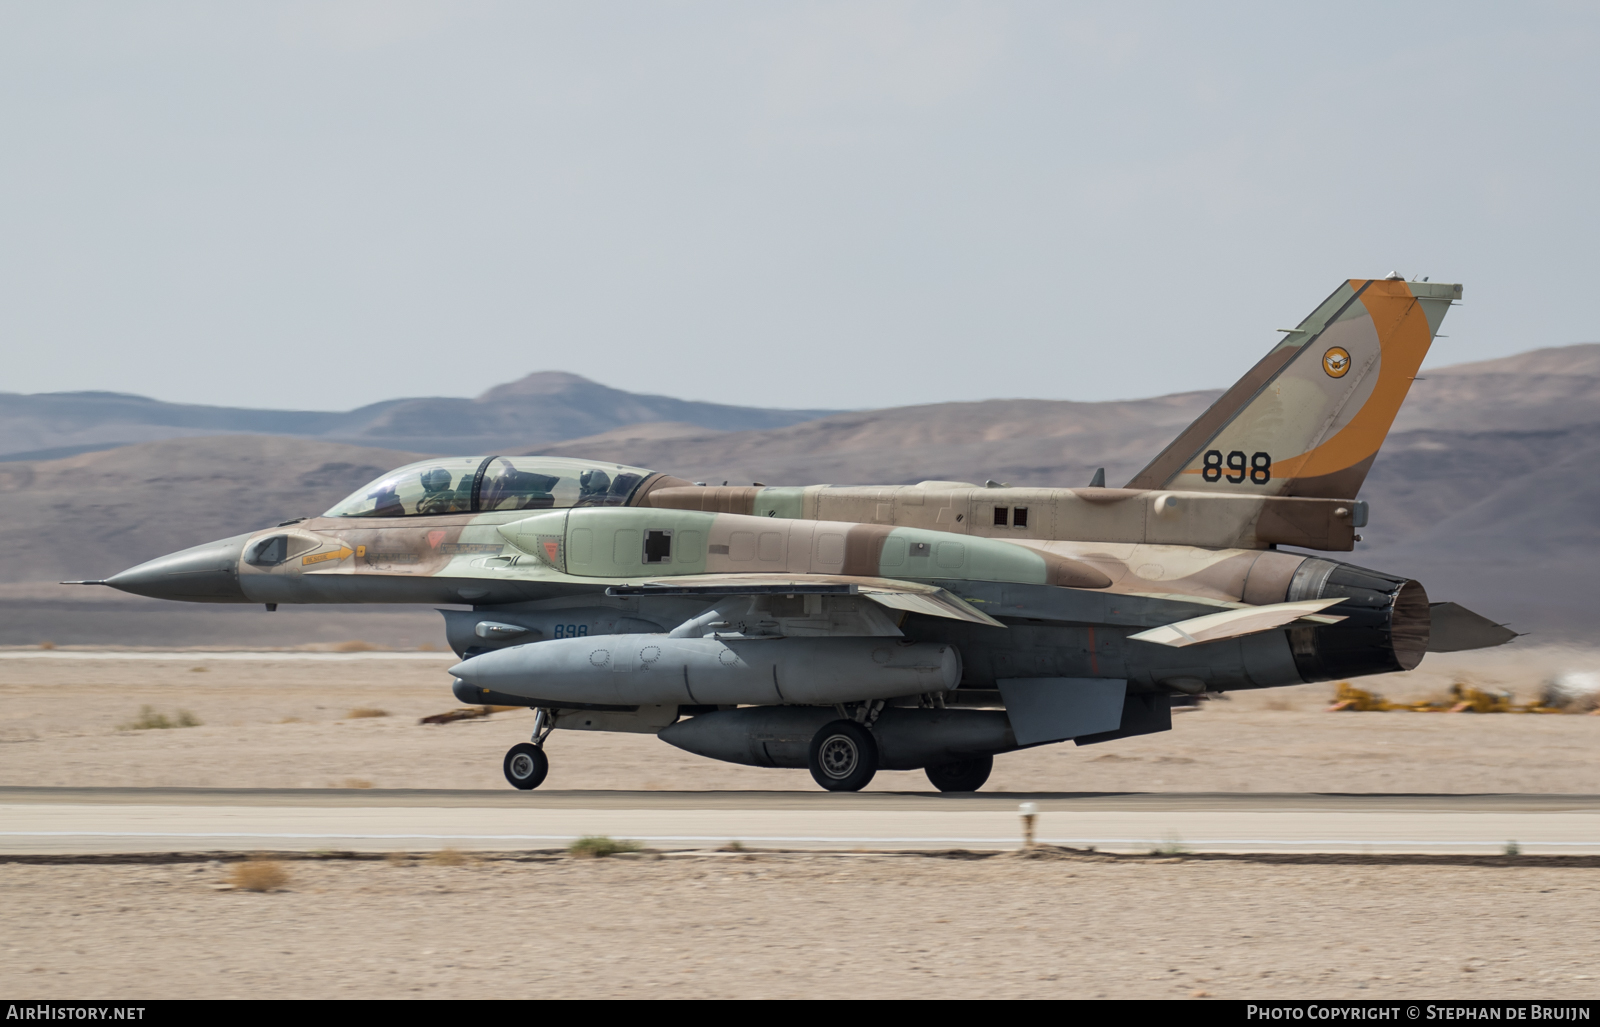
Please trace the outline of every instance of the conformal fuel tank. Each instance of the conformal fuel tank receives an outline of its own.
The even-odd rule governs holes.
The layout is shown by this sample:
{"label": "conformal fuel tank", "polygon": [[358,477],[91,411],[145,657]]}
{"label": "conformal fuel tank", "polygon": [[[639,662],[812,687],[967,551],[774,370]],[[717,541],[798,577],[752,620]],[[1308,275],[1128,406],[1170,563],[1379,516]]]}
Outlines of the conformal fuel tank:
{"label": "conformal fuel tank", "polygon": [[659,634],[627,634],[544,641],[485,653],[456,665],[450,673],[474,686],[557,704],[564,702],[630,705],[667,704],[830,704],[946,691],[955,687],[961,676],[961,658],[953,645],[874,637],[745,639],[672,638]]}

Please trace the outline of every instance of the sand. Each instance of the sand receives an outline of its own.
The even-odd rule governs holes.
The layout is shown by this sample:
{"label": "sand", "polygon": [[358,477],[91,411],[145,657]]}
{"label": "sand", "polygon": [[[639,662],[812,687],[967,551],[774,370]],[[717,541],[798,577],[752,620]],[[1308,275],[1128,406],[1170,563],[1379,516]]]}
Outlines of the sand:
{"label": "sand", "polygon": [[789,854],[648,859],[494,859],[448,867],[420,861],[288,862],[286,890],[268,893],[214,890],[228,875],[220,863],[143,866],[0,866],[0,900],[7,912],[0,989],[32,998],[370,998],[823,997],[1168,998],[1585,997],[1599,991],[1600,881],[1592,869],[1310,865],[1185,860],[1100,862]]}
{"label": "sand", "polygon": [[[1300,864],[1187,858],[1101,861],[791,853],[593,860],[501,855],[449,867],[430,860],[289,861],[286,890],[263,894],[220,890],[229,869],[217,861],[103,865],[0,864],[0,988],[32,997],[1220,997],[1587,997],[1599,990],[1600,877],[1594,869],[1530,865]],[[16,659],[0,655],[0,785],[504,788],[499,758],[530,729],[526,711],[435,727],[417,719],[452,708],[444,658],[285,661]],[[1600,792],[1600,717],[1324,712],[1332,684],[1236,695],[1177,716],[1173,732],[1090,747],[1059,745],[999,757],[988,791]],[[551,739],[551,789],[816,789],[806,772],[741,768],[685,754],[649,736],[561,732]],[[1509,649],[1430,659],[1410,678],[1363,682],[1396,698],[1437,694],[1458,678],[1532,697],[1551,672],[1600,666],[1593,650]],[[144,705],[174,721],[187,710],[200,726],[134,730]],[[928,790],[920,772],[880,773],[873,789]]]}
{"label": "sand", "polygon": [[[448,691],[450,656],[327,662],[289,661],[17,659],[0,656],[0,785],[265,787],[502,788],[501,760],[506,748],[528,737],[533,716],[524,710],[440,726],[419,726],[419,718],[459,707]],[[1092,746],[1056,745],[998,756],[987,791],[1083,791],[1600,792],[1600,716],[1566,716],[1324,712],[1335,686],[1318,684],[1244,693],[1175,715],[1173,731]],[[741,767],[693,756],[646,735],[561,731],[548,744],[552,768],[546,787],[562,789],[816,789],[807,771]],[[1565,668],[1600,668],[1600,652],[1571,649],[1518,649],[1512,646],[1486,653],[1429,657],[1417,672],[1357,682],[1398,699],[1442,693],[1453,680],[1510,689],[1531,700],[1546,677]],[[201,726],[166,730],[131,730],[144,706],[172,721],[188,710]],[[921,771],[879,773],[872,789],[928,790]],[[359,710],[385,712],[386,716],[351,717]]]}

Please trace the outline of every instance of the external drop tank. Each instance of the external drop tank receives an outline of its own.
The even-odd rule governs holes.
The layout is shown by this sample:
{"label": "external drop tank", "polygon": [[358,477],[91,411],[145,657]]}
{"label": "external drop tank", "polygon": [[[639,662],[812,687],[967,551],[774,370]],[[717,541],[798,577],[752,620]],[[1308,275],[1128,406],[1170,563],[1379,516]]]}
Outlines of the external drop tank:
{"label": "external drop tank", "polygon": [[[763,767],[806,768],[809,746],[818,730],[839,716],[831,707],[765,706],[702,713],[669,726],[659,733],[660,739],[694,754],[733,763]],[[880,770],[908,770],[994,755],[1020,749],[1006,712],[998,710],[940,709],[888,707],[871,727],[878,750]]]}
{"label": "external drop tank", "polygon": [[949,691],[958,685],[963,670],[960,655],[952,644],[873,637],[739,639],[731,638],[676,638],[659,634],[624,634],[544,641],[483,653],[455,666],[450,672],[473,687],[530,700],[529,705],[557,707],[565,705],[825,705]]}

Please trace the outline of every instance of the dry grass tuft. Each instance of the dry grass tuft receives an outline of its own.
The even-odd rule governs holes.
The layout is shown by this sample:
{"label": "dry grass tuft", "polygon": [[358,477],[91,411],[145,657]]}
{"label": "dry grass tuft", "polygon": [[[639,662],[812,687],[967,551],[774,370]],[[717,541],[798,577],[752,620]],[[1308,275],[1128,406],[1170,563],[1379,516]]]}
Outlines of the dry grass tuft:
{"label": "dry grass tuft", "polygon": [[283,724],[295,724],[305,722],[300,718],[292,716],[281,719],[276,723]]}
{"label": "dry grass tuft", "polygon": [[268,859],[253,858],[246,861],[232,864],[227,881],[237,889],[256,892],[268,892],[284,888],[290,877],[280,862]]}
{"label": "dry grass tuft", "polygon": [[737,840],[731,840],[717,850],[723,852],[732,852],[736,853],[745,851],[745,847],[741,841]]}
{"label": "dry grass tuft", "polygon": [[209,668],[202,666],[195,666],[190,668],[190,672],[197,673],[208,672]]}
{"label": "dry grass tuft", "polygon": [[347,778],[343,783],[343,787],[357,789],[369,789],[373,787],[373,783],[369,780],[354,778]]}
{"label": "dry grass tuft", "polygon": [[404,852],[395,851],[385,854],[384,861],[392,866],[403,866],[409,864],[410,858],[409,854]]}
{"label": "dry grass tuft", "polygon": [[360,652],[375,651],[378,647],[362,640],[351,640],[339,644],[335,647],[335,651],[340,652]]}
{"label": "dry grass tuft", "polygon": [[52,641],[42,641],[39,645],[40,650],[52,650],[56,648],[56,644]]}
{"label": "dry grass tuft", "polygon": [[468,858],[457,849],[450,847],[446,847],[430,854],[427,861],[434,865],[451,867],[460,866],[468,862]]}
{"label": "dry grass tuft", "polygon": [[1176,857],[1184,855],[1188,851],[1176,834],[1169,833],[1163,842],[1150,850],[1150,855],[1158,857]]}
{"label": "dry grass tuft", "polygon": [[157,730],[200,726],[201,723],[191,711],[179,710],[175,719],[170,719],[164,714],[157,714],[150,705],[143,705],[140,710],[138,717],[131,721],[118,725],[117,730]]}
{"label": "dry grass tuft", "polygon": [[570,855],[580,858],[602,858],[619,854],[638,852],[642,847],[638,842],[613,839],[606,836],[585,836],[572,843],[567,850]]}
{"label": "dry grass tuft", "polygon": [[346,716],[346,719],[356,719],[379,718],[386,717],[390,715],[387,711],[381,709],[368,707],[358,707],[349,711]]}
{"label": "dry grass tuft", "polygon": [[431,643],[422,643],[417,646],[417,651],[428,652],[434,652],[439,650]]}

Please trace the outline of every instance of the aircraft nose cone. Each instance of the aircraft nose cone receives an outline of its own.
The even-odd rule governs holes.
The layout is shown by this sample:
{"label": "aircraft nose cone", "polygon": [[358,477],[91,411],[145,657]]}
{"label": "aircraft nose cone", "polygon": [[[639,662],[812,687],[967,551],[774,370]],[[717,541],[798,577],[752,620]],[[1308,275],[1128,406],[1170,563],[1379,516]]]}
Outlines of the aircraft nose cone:
{"label": "aircraft nose cone", "polygon": [[238,560],[248,535],[242,535],[166,555],[136,566],[115,575],[106,581],[107,585],[129,593],[160,599],[200,602],[248,602],[238,583]]}

